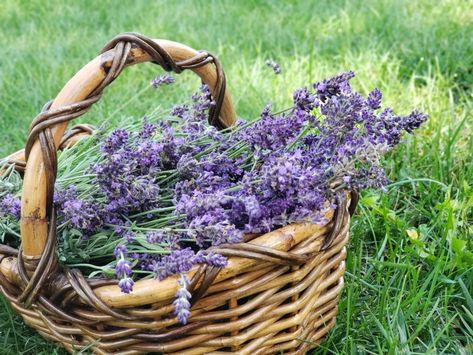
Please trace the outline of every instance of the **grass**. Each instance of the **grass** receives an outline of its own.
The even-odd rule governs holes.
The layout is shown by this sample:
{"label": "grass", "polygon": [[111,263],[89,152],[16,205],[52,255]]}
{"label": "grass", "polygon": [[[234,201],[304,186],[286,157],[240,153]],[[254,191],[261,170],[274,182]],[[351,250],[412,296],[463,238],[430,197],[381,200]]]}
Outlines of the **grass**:
{"label": "grass", "polygon": [[[278,109],[287,106],[293,89],[342,70],[352,69],[357,72],[356,86],[365,92],[376,86],[383,91],[386,103],[405,114],[412,106],[428,112],[431,118],[424,128],[387,158],[387,169],[392,182],[387,193],[371,192],[364,193],[353,224],[347,264],[346,286],[341,300],[337,326],[314,354],[389,354],[426,353],[465,354],[473,352],[473,253],[472,249],[473,193],[472,87],[473,79],[473,11],[470,1],[377,1],[373,0],[317,2],[305,1],[135,1],[7,1],[0,2],[0,45],[2,56],[0,64],[0,156],[23,147],[29,123],[46,101],[52,98],[78,69],[94,56],[105,42],[119,32],[136,31],[155,37],[171,39],[217,53],[223,63],[239,116],[253,118],[270,99]],[[151,65],[141,65],[127,70],[107,91],[104,99],[80,121],[98,124],[110,115],[117,126],[131,116],[138,117],[158,105],[166,107],[194,89],[199,82],[190,72],[177,77],[177,85],[156,91],[146,89],[149,81],[160,69]],[[2,299],[0,305],[0,354],[64,354],[61,350],[47,343],[26,328]],[[283,71],[280,76],[273,75],[263,62],[270,58],[280,63]]]}

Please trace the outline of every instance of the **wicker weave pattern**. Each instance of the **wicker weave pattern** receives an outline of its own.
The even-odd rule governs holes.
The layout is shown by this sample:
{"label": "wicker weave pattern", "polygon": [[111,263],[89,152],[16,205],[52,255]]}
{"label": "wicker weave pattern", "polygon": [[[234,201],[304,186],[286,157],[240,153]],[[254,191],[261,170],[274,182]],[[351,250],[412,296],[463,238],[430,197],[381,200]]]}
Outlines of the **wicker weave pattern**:
{"label": "wicker weave pattern", "polygon": [[[199,354],[227,352],[245,354],[272,354],[282,351],[301,354],[316,345],[335,323],[338,300],[342,289],[349,221],[358,200],[354,192],[348,201],[346,193],[339,192],[337,210],[326,210],[327,223],[323,227],[306,224],[288,226],[262,236],[248,236],[245,243],[218,246],[214,251],[229,257],[232,262],[223,270],[205,266],[195,269],[191,279],[192,311],[187,326],[181,326],[173,315],[172,296],[157,302],[143,302],[132,308],[115,308],[97,295],[95,290],[105,285],[116,284],[116,280],[88,280],[78,270],[58,269],[55,254],[56,243],[55,214],[51,201],[57,165],[57,159],[51,131],[54,127],[81,115],[100,98],[103,89],[114,80],[126,65],[133,61],[131,47],[139,46],[150,55],[153,60],[168,70],[179,71],[213,63],[216,71],[216,108],[210,112],[209,123],[222,127],[219,114],[225,91],[225,77],[218,61],[210,54],[203,52],[192,58],[176,63],[167,52],[152,40],[137,34],[124,34],[117,37],[103,49],[115,48],[115,57],[108,68],[104,81],[83,101],[51,110],[49,104],[33,122],[25,153],[27,159],[35,143],[40,141],[46,173],[49,235],[41,258],[28,258],[20,251],[0,245],[0,290],[29,325],[46,338],[61,344],[70,352],[87,348],[98,354],[138,354],[152,352],[187,354]],[[80,126],[64,136],[60,145],[67,145],[73,136],[91,132],[89,126]],[[24,166],[19,158],[12,161],[20,171]],[[271,242],[271,238],[286,241],[280,244]]]}
{"label": "wicker weave pattern", "polygon": [[[59,145],[59,149],[61,150],[72,146],[76,143],[81,139],[85,137],[89,136],[96,130],[93,126],[84,124],[80,124],[73,127],[64,134]],[[6,162],[7,166],[13,165],[15,170],[21,174],[24,174],[26,167],[25,157],[25,153],[24,149],[23,149],[12,154],[6,158]],[[47,110],[50,104],[50,102],[42,109]]]}
{"label": "wicker weave pattern", "polygon": [[346,215],[344,227],[327,250],[319,252],[329,228],[325,228],[322,232],[312,236],[292,249],[293,253],[316,255],[301,266],[288,266],[263,263],[232,278],[212,285],[204,296],[194,305],[189,325],[181,328],[170,315],[172,308],[171,302],[138,308],[123,313],[135,320],[120,320],[100,312],[88,306],[73,305],[69,312],[95,324],[81,325],[69,322],[57,315],[47,314],[36,305],[27,310],[17,302],[18,288],[2,280],[2,290],[16,311],[21,314],[27,323],[45,337],[61,344],[71,352],[99,341],[92,349],[98,354],[139,354],[152,351],[185,354],[202,354],[219,351],[238,353],[272,354],[282,350],[300,354],[315,346],[326,333],[334,326],[338,301],[343,285],[343,274],[345,269],[346,245],[348,238],[348,215]]}

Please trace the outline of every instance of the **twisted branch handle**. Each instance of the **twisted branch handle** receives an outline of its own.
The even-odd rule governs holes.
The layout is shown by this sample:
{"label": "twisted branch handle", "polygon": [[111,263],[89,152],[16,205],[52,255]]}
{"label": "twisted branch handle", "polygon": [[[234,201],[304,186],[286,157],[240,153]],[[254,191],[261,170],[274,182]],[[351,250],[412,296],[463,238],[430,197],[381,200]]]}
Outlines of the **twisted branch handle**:
{"label": "twisted branch handle", "polygon": [[[90,125],[84,124],[79,124],[66,131],[61,140],[59,146],[59,150],[71,147],[72,146],[82,139],[91,135],[95,131],[95,127]],[[13,165],[15,170],[20,174],[24,174],[26,167],[25,152],[24,148],[20,150],[11,154],[5,159],[7,166]],[[0,175],[2,173],[0,170]]]}
{"label": "twisted branch handle", "polygon": [[216,104],[209,112],[209,122],[219,128],[230,127],[235,121],[236,117],[230,97],[225,88],[225,75],[217,59],[207,52],[199,52],[179,43],[165,40],[152,40],[137,33],[126,33],[116,37],[106,45],[101,54],[81,69],[65,86],[48,109],[37,116],[33,122],[25,151],[27,163],[23,186],[21,229],[23,253],[25,260],[38,260],[44,251],[47,239],[55,239],[47,233],[55,233],[55,226],[50,225],[53,212],[52,201],[57,165],[56,151],[68,122],[84,113],[101,98],[101,93],[121,72],[127,66],[148,61],[161,65],[165,70],[179,73],[186,69],[191,69],[209,86]]}

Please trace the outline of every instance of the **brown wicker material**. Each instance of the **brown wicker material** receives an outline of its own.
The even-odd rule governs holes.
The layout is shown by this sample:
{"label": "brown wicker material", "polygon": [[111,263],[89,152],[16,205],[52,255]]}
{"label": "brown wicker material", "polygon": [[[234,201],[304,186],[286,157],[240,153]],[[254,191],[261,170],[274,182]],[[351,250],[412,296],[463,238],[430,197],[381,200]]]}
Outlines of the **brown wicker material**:
{"label": "brown wicker material", "polygon": [[[80,124],[73,127],[65,133],[60,142],[59,147],[60,150],[73,146],[76,143],[83,138],[90,136],[95,130],[93,126],[84,124]],[[21,174],[24,174],[26,167],[25,154],[25,150],[23,149],[12,154],[6,158],[6,162],[7,166],[13,165],[15,170]],[[48,103],[43,109],[43,111],[47,110],[50,103]]]}
{"label": "brown wicker material", "polygon": [[[24,155],[27,160],[23,189],[21,230],[23,246],[18,250],[0,245],[0,290],[26,322],[44,337],[62,345],[70,352],[87,348],[98,354],[140,354],[150,352],[185,354],[201,354],[226,352],[244,354],[304,353],[315,346],[334,325],[338,302],[342,288],[350,217],[356,205],[358,195],[339,192],[337,210],[325,210],[326,225],[294,224],[263,235],[247,235],[244,243],[217,246],[211,250],[228,257],[228,266],[222,269],[205,266],[195,267],[188,273],[193,294],[191,315],[187,325],[181,326],[173,315],[172,301],[177,289],[176,276],[163,280],[143,280],[136,282],[134,291],[128,295],[119,292],[116,280],[86,279],[78,270],[59,267],[56,258],[56,216],[52,203],[57,167],[56,147],[72,145],[75,136],[90,132],[90,126],[80,126],[62,137],[67,122],[85,113],[101,96],[103,89],[117,77],[125,66],[149,60],[178,73],[185,69],[192,69],[210,86],[216,104],[210,113],[209,122],[220,128],[228,127],[236,120],[231,101],[225,89],[225,74],[214,56],[204,51],[198,52],[173,42],[150,39],[136,33],[126,33],[116,37],[104,49],[101,55],[81,70],[33,122]],[[20,151],[10,159],[20,168],[25,168]]]}

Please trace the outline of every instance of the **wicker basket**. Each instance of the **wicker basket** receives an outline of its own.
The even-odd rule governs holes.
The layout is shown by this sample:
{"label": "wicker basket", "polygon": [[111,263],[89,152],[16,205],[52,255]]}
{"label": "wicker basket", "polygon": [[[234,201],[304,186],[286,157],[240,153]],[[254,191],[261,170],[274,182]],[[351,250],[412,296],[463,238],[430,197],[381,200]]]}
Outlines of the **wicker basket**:
{"label": "wicker basket", "polygon": [[229,95],[225,90],[225,76],[217,59],[208,52],[194,50],[178,43],[162,40],[152,40],[135,33],[125,33],[114,38],[99,55],[76,74],[66,85],[56,98],[33,122],[25,150],[10,156],[11,162],[24,173],[21,227],[22,247],[18,250],[0,245],[0,290],[29,326],[34,328],[44,337],[63,346],[70,352],[87,348],[98,354],[138,354],[152,352],[188,354],[199,354],[228,352],[242,354],[304,353],[315,346],[334,325],[338,302],[342,288],[350,216],[356,204],[356,195],[340,193],[337,210],[325,210],[327,225],[293,224],[263,235],[247,235],[244,243],[220,246],[214,250],[230,258],[227,267],[220,269],[205,266],[195,267],[187,274],[191,281],[192,309],[188,324],[182,327],[172,313],[172,302],[178,287],[175,276],[162,281],[144,279],[137,282],[132,293],[128,295],[120,292],[116,280],[86,279],[78,270],[62,268],[57,263],[56,217],[52,201],[57,165],[56,147],[68,146],[92,130],[87,126],[79,126],[63,136],[68,121],[85,113],[101,96],[103,89],[115,79],[126,66],[142,62],[151,61],[177,73],[185,69],[192,69],[211,89],[216,105],[209,114],[210,123],[220,128],[232,125],[236,118]]}

